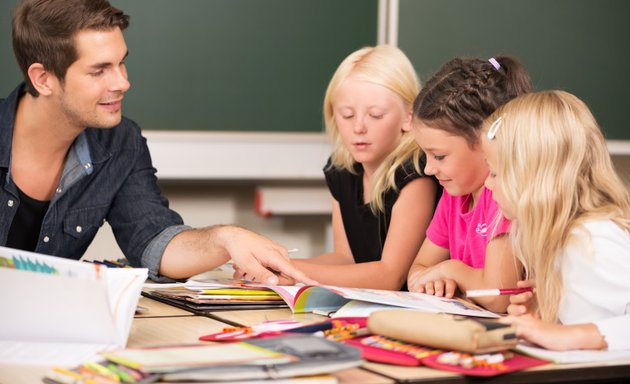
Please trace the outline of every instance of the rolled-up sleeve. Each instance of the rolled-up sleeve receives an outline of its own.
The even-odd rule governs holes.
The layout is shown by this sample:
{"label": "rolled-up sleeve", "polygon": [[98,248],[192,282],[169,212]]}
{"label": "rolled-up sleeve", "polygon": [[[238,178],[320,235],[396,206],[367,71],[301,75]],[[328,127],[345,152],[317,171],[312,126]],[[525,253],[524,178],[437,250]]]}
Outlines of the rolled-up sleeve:
{"label": "rolled-up sleeve", "polygon": [[174,280],[159,274],[160,265],[164,251],[169,242],[178,234],[184,231],[192,229],[190,226],[184,225],[175,225],[166,228],[151,240],[143,252],[141,259],[141,266],[149,269],[149,278],[156,282],[172,282]]}

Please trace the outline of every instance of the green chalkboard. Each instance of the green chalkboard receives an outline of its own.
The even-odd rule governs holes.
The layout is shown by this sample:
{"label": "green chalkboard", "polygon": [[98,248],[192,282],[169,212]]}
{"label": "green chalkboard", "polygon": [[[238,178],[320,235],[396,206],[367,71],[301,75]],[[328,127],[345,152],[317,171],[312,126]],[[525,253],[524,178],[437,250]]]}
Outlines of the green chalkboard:
{"label": "green chalkboard", "polygon": [[[132,17],[130,26],[125,32],[129,53],[127,65],[132,86],[124,102],[124,114],[134,119],[145,129],[174,130],[266,131],[322,131],[321,105],[326,86],[339,62],[351,52],[365,45],[375,45],[377,36],[377,0],[137,0],[130,1],[110,0]],[[10,33],[10,14],[18,0],[2,0],[0,6],[0,98],[8,94],[20,79],[11,48]]]}
{"label": "green chalkboard", "polygon": [[518,57],[528,69],[537,89],[562,89],[575,94],[587,103],[598,120],[608,139],[630,140],[630,129],[627,116],[630,106],[630,78],[628,69],[630,64],[630,0],[474,0],[400,0],[399,45],[410,57],[423,82],[446,61],[457,56],[491,57],[496,54],[511,54]]}

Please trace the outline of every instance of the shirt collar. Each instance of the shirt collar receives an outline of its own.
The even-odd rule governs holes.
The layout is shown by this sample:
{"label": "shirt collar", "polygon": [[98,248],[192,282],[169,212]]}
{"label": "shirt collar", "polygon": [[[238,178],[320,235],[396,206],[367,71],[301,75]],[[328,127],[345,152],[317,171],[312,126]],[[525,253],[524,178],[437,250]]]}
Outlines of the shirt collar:
{"label": "shirt collar", "polygon": [[11,155],[12,141],[13,132],[18,100],[24,94],[24,83],[21,83],[0,105],[0,167],[7,168],[9,167]]}

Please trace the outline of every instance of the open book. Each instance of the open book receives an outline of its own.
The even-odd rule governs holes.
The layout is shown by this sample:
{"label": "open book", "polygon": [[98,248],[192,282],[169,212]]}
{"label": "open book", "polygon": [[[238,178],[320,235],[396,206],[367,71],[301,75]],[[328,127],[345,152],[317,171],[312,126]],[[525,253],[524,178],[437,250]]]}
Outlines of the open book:
{"label": "open book", "polygon": [[93,358],[101,351],[125,347],[142,286],[147,277],[147,269],[121,268],[109,268],[99,265],[2,247],[0,247],[0,304],[2,315],[0,331],[0,363],[17,363],[71,365]]}
{"label": "open book", "polygon": [[[186,282],[185,287],[192,289],[198,289],[208,287],[228,286],[232,287],[239,286],[244,289],[257,286],[266,287],[278,293],[288,305],[294,313],[303,313],[316,311],[331,312],[339,310],[346,305],[350,306],[355,305],[356,302],[378,304],[375,308],[380,309],[388,307],[398,307],[414,309],[436,313],[442,312],[461,315],[493,318],[500,317],[496,313],[486,310],[466,301],[456,298],[451,299],[415,292],[411,292],[329,286],[305,286],[301,285],[289,286],[277,286],[253,283],[241,283],[225,284],[211,279],[197,280],[193,279]],[[368,316],[364,313],[356,314],[347,310],[344,316]]]}

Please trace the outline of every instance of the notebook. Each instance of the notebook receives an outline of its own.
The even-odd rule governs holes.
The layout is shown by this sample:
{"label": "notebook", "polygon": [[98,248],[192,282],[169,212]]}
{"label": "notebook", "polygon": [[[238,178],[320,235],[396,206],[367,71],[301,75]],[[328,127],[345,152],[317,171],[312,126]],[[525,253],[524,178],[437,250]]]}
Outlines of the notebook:
{"label": "notebook", "polygon": [[125,347],[142,286],[147,277],[147,269],[123,268],[108,268],[102,265],[83,262],[2,247],[0,247],[0,306],[2,314],[2,325],[0,329],[0,363],[42,363],[60,365],[73,365],[95,356],[102,351]]}

